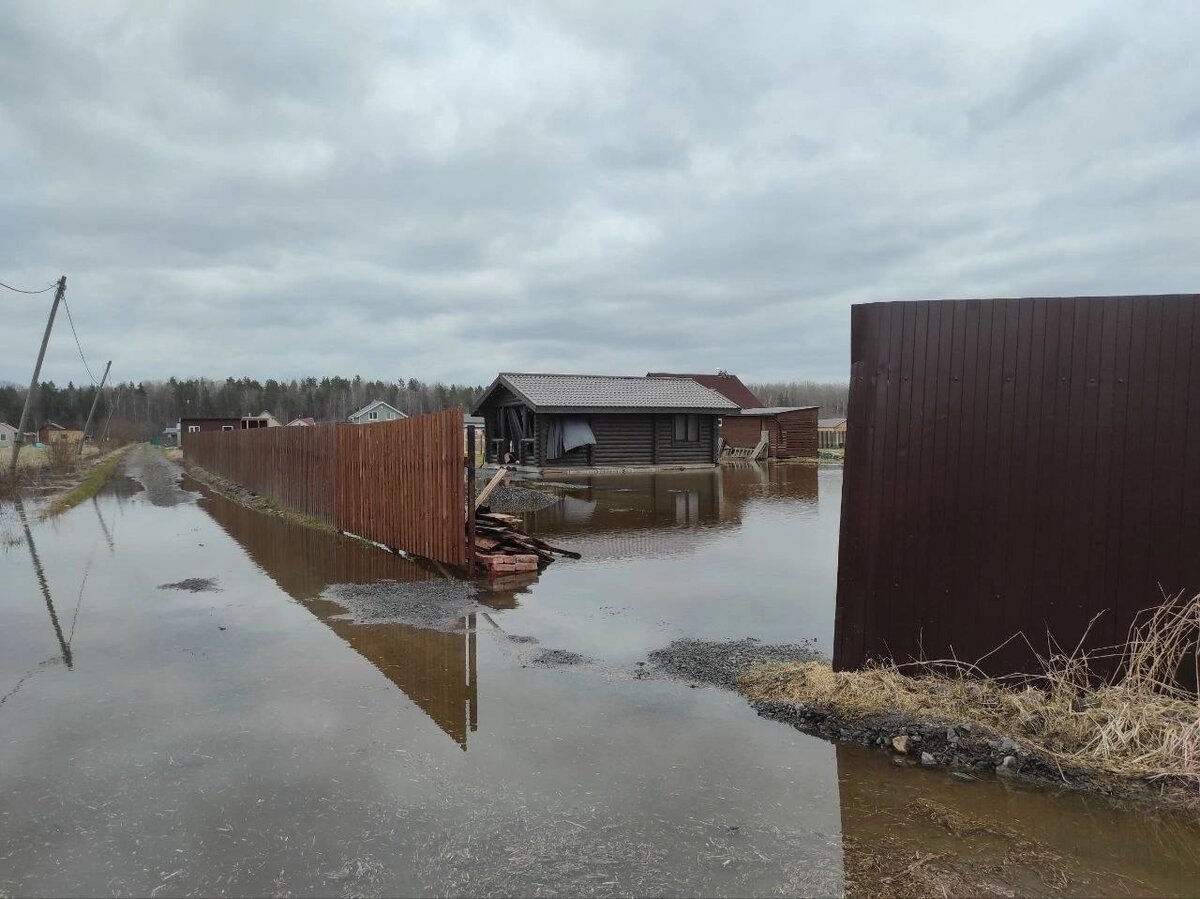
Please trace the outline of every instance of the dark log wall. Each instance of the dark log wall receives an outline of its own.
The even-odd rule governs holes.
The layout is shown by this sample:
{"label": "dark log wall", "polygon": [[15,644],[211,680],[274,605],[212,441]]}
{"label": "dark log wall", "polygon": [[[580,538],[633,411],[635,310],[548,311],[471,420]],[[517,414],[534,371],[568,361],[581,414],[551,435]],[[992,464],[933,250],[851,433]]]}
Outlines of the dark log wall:
{"label": "dark log wall", "polygon": [[[1067,652],[1084,638],[1087,649],[1122,642],[1138,612],[1161,602],[1162,595],[1200,589],[1200,295],[883,303],[852,309],[852,368],[840,545],[834,663],[842,669],[860,666],[873,657],[977,660],[1019,630],[1044,653],[1048,631]],[[991,673],[1038,670],[1027,644],[1018,638],[986,659]]]}
{"label": "dark log wall", "polygon": [[547,459],[546,446],[550,415],[537,415],[538,465],[551,468],[630,467],[655,465],[710,464],[715,461],[716,416],[699,415],[699,440],[691,443],[676,443],[673,439],[673,416],[669,414],[593,414],[588,417],[597,442],[594,448],[580,447],[559,458]]}

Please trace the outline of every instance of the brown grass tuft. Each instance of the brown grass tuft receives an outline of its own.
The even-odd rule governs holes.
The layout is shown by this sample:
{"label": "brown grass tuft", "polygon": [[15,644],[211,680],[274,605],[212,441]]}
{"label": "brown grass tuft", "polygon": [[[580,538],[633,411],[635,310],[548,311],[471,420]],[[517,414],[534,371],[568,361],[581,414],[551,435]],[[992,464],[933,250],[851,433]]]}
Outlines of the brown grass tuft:
{"label": "brown grass tuft", "polygon": [[1043,673],[1011,678],[988,678],[973,666],[955,662],[929,662],[912,665],[883,665],[858,671],[835,672],[825,663],[774,664],[753,669],[740,682],[742,691],[754,700],[783,700],[819,707],[848,716],[884,713],[966,722],[992,729],[1062,763],[1124,777],[1187,779],[1200,788],[1200,698],[1178,686],[1178,677],[1196,677],[1200,671],[1200,594],[1189,599],[1179,595],[1144,613],[1121,648],[1117,676],[1101,681],[1093,673],[1092,660],[1111,655],[1076,652],[1042,658]]}

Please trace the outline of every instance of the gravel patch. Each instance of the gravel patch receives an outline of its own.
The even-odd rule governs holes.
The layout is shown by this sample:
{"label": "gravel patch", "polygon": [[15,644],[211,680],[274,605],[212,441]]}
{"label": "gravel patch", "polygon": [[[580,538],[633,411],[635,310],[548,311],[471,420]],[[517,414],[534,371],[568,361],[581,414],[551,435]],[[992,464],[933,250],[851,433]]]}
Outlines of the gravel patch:
{"label": "gravel patch", "polygon": [[216,579],[210,578],[190,578],[177,582],[159,585],[158,589],[167,589],[184,591],[193,593],[208,592],[220,592],[220,588],[217,584]]}
{"label": "gravel patch", "polygon": [[592,661],[586,657],[577,653],[558,649],[547,649],[540,652],[530,660],[531,664],[545,666],[570,666],[582,664]]}
{"label": "gravel patch", "polygon": [[410,582],[380,581],[368,584],[344,584],[331,586],[322,593],[322,598],[335,602],[347,611],[338,617],[359,624],[398,623],[420,628],[438,630],[458,630],[461,626],[461,619],[468,614],[489,609],[476,601],[479,591],[466,583],[442,579]]}
{"label": "gravel patch", "polygon": [[755,666],[763,663],[813,661],[819,658],[812,641],[801,644],[764,644],[753,638],[723,642],[717,642],[686,638],[673,641],[667,647],[649,652],[649,661],[659,670],[673,677],[697,683],[711,684],[729,689],[735,689],[738,678]]}
{"label": "gravel patch", "polygon": [[[558,498],[541,491],[517,485],[502,484],[490,496],[486,505],[493,511],[508,514],[540,510],[556,503]],[[477,480],[477,494],[486,486],[486,481]]]}

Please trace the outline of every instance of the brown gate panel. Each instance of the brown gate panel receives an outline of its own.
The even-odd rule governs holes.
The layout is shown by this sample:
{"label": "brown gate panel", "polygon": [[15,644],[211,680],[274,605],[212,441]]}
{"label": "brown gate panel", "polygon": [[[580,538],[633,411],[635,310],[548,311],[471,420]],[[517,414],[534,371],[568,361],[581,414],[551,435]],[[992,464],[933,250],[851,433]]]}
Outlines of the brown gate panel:
{"label": "brown gate panel", "polygon": [[285,427],[189,434],[184,444],[185,457],[202,468],[270,498],[287,507],[354,534],[403,551],[456,566],[466,566],[466,510],[461,408],[395,421],[361,425],[325,425],[314,427]]}
{"label": "brown gate panel", "polygon": [[[1181,590],[1200,589],[1200,295],[1144,297],[969,300],[866,304],[852,308],[852,379],[847,429],[834,662],[839,669],[858,667],[872,658],[978,660],[1018,631],[1045,654],[1048,633],[1068,652],[1087,634],[1086,645],[1099,648],[1121,642],[1138,612]],[[987,657],[984,668],[995,673],[1034,670],[1035,658],[1022,639]]]}

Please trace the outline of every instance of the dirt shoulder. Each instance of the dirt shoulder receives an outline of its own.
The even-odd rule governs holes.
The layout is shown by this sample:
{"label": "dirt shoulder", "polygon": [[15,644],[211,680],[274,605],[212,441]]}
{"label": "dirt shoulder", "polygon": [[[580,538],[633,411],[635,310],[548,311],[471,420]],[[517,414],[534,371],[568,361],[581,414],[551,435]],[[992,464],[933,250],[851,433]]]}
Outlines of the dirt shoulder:
{"label": "dirt shoulder", "polygon": [[46,504],[42,513],[43,517],[53,517],[64,513],[84,501],[96,495],[101,490],[117,468],[130,452],[131,446],[127,445],[98,456],[93,456],[81,463],[71,472],[65,475],[56,492],[46,497]]}
{"label": "dirt shoulder", "polygon": [[[1073,789],[1200,810],[1200,793],[1185,752],[1162,768],[1143,761],[1145,747],[1114,748],[1105,731],[1109,728],[1147,728],[1153,713],[1142,713],[1141,720],[1117,721],[1119,714],[1129,715],[1130,696],[1110,700],[1099,689],[1090,694],[1083,690],[1063,708],[1056,707],[1055,697],[1034,687],[1011,688],[992,682],[940,676],[903,675],[890,669],[835,673],[825,662],[767,664],[740,677],[738,687],[760,715],[828,740],[855,743],[889,752],[898,764],[948,769],[968,777],[993,776],[1019,778],[1049,787]],[[1174,726],[1186,736],[1196,729],[1183,708]],[[1174,732],[1168,724],[1161,735],[1144,737],[1169,745]],[[1105,708],[1108,702],[1125,702],[1124,710]]]}
{"label": "dirt shoulder", "polygon": [[329,533],[341,535],[341,531],[333,526],[319,520],[283,507],[268,497],[257,493],[208,471],[183,458],[180,450],[170,450],[164,458],[179,462],[188,476],[213,491],[237,503],[265,514],[274,515],[289,521]]}

